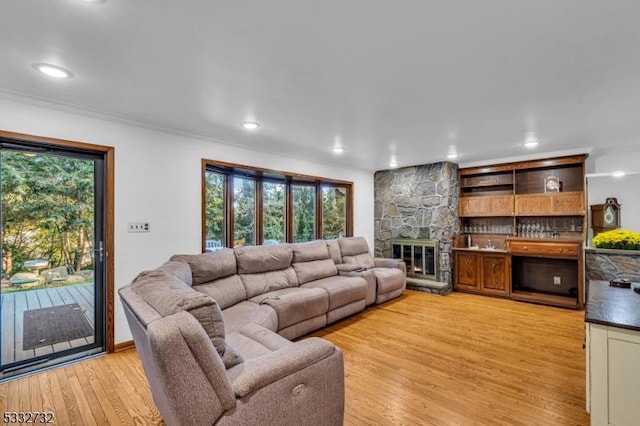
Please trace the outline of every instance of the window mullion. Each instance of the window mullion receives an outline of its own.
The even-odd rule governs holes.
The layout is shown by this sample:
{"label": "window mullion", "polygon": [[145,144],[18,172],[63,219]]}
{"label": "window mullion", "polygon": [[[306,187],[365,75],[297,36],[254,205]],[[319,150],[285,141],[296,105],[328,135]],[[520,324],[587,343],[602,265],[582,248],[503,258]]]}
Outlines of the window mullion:
{"label": "window mullion", "polygon": [[264,193],[263,188],[263,182],[264,182],[262,178],[256,178],[255,210],[255,245],[264,244],[264,235],[263,228],[264,224],[263,209],[263,197]]}
{"label": "window mullion", "polygon": [[230,173],[225,175],[225,212],[226,216],[225,220],[226,224],[225,229],[225,233],[226,239],[225,243],[228,248],[233,248],[234,220],[233,195],[234,190],[233,175]]}
{"label": "window mullion", "polygon": [[322,193],[322,186],[320,182],[317,182],[315,185],[316,198],[315,207],[315,239],[323,239],[323,216]]}

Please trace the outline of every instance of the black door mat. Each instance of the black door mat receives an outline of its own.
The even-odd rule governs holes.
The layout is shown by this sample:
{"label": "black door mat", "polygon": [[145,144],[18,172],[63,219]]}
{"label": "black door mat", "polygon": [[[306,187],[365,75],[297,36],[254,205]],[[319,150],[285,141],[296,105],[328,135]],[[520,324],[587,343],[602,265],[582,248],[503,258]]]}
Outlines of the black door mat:
{"label": "black door mat", "polygon": [[88,321],[81,307],[76,303],[63,305],[24,311],[23,320],[23,350],[27,350],[90,336],[94,334],[93,328]]}

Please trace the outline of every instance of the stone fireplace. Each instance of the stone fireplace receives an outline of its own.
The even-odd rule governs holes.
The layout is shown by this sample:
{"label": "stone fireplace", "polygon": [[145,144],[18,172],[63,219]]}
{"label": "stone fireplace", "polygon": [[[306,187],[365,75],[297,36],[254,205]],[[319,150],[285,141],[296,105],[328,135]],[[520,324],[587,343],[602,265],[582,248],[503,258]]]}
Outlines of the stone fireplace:
{"label": "stone fireplace", "polygon": [[437,243],[437,262],[432,280],[447,284],[450,290],[452,283],[452,273],[453,261],[452,238],[458,231],[457,211],[458,207],[458,165],[448,162],[436,163],[375,172],[374,180],[375,224],[375,255],[383,257],[393,257],[392,239],[435,240]]}
{"label": "stone fireplace", "polygon": [[392,242],[392,258],[397,259],[401,259],[406,263],[407,276],[409,280],[414,278],[436,280],[438,267],[438,240],[395,239]]}

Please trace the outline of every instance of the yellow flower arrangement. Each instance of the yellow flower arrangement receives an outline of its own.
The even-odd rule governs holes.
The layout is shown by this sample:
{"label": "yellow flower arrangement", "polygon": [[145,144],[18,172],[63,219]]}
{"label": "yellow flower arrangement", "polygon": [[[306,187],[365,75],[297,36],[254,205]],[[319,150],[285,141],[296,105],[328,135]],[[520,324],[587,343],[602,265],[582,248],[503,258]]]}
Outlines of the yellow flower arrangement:
{"label": "yellow flower arrangement", "polygon": [[598,248],[628,250],[640,250],[640,233],[623,229],[616,229],[609,231],[600,233],[593,238],[593,245]]}

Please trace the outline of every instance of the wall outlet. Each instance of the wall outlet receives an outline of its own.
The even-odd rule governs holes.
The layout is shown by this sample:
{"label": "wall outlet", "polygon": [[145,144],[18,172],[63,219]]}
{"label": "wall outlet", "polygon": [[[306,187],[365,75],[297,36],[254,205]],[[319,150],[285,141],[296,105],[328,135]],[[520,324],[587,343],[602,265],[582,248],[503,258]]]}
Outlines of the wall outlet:
{"label": "wall outlet", "polygon": [[553,284],[557,286],[560,286],[561,284],[561,277],[559,276],[554,276],[553,279]]}
{"label": "wall outlet", "polygon": [[150,232],[150,223],[148,222],[128,222],[128,228],[127,228],[129,233],[146,233]]}

